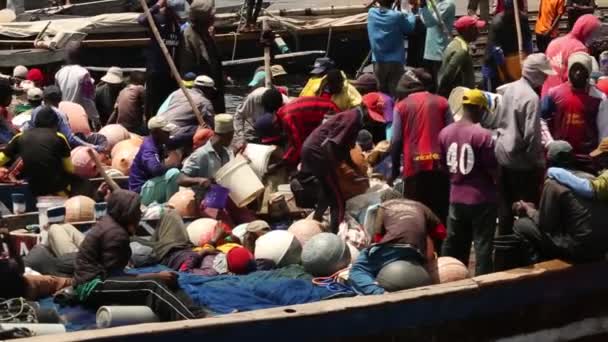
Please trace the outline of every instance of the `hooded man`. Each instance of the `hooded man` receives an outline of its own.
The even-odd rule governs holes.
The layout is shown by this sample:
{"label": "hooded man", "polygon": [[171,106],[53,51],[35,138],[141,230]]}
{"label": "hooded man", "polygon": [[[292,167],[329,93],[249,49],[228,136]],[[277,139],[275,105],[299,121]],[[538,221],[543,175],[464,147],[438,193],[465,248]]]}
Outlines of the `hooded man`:
{"label": "hooded man", "polygon": [[568,82],[562,84],[553,88],[542,98],[541,111],[542,118],[547,122],[550,128],[550,132],[543,132],[550,142],[553,138],[569,142],[572,146],[577,160],[582,163],[583,170],[592,170],[589,154],[599,143],[598,116],[600,105],[605,98],[603,94],[593,86],[589,85],[589,78],[592,70],[593,58],[584,52],[578,52],[571,55],[568,61]]}
{"label": "hooded man", "polygon": [[[404,74],[400,83],[409,83],[408,87],[411,91],[407,96],[396,104],[393,115],[393,133],[391,145],[392,165],[392,175],[389,184],[401,174],[405,180],[405,193],[406,197],[423,203],[434,211],[444,223],[447,217],[449,185],[448,175],[441,169],[439,141],[438,137],[441,130],[453,122],[452,114],[449,108],[447,99],[431,93],[414,74],[408,71]],[[402,159],[403,161],[403,173],[401,171]]]}
{"label": "hooded man", "polygon": [[141,218],[140,199],[136,193],[124,190],[116,190],[110,196],[107,202],[107,213],[87,234],[81,245],[75,262],[74,289],[80,302],[86,305],[96,307],[104,305],[145,305],[150,307],[161,321],[168,321],[192,319],[200,317],[200,309],[195,307],[185,293],[171,290],[178,289],[177,274],[169,272],[163,272],[152,274],[126,275],[124,271],[131,257],[130,236],[134,235],[136,229]]}
{"label": "hooded man", "polygon": [[586,43],[592,39],[594,34],[600,27],[601,23],[599,19],[591,14],[584,15],[579,18],[570,32],[564,36],[553,40],[547,48],[546,53],[553,69],[558,74],[548,77],[543,86],[541,96],[547,95],[548,90],[554,87],[568,81],[568,62],[571,55],[577,52],[584,52],[588,53],[588,49]]}
{"label": "hooded man", "polygon": [[193,0],[190,6],[190,25],[185,29],[180,47],[179,62],[180,69],[183,73],[188,72],[194,72],[199,75],[208,75],[214,82],[216,91],[210,99],[216,112],[221,113],[225,112],[224,83],[224,78],[220,54],[213,37],[213,26],[215,19],[215,6],[213,0]]}
{"label": "hooded man", "polygon": [[82,54],[80,43],[76,42],[69,42],[66,48],[66,65],[61,68],[55,75],[55,80],[61,91],[63,101],[68,101],[76,103],[82,106],[86,111],[91,127],[94,129],[100,128],[100,118],[95,103],[95,90],[94,81],[91,77],[88,70],[80,65]]}
{"label": "hooded man", "polygon": [[[605,259],[607,232],[605,228],[606,216],[608,212],[608,206],[605,201],[591,201],[577,195],[571,190],[552,179],[546,179],[538,208],[537,210],[532,203],[519,202],[514,205],[514,211],[519,218],[514,225],[514,232],[521,238],[529,242],[536,253],[535,262],[557,258],[577,262],[587,262]],[[572,146],[565,141],[555,141],[548,147],[547,158],[551,170],[557,168],[566,172],[575,174],[586,181],[593,179],[591,175],[578,171],[573,167],[574,159]]]}
{"label": "hooded man", "polygon": [[[167,96],[178,87],[176,80],[172,76],[169,66],[161,49],[154,37],[151,38],[145,50],[146,81],[145,112],[147,118],[154,116],[162,103]],[[159,0],[156,4],[150,8],[150,12],[157,27],[164,43],[167,48],[172,59],[175,60],[179,43],[180,29],[179,18],[170,6],[168,6],[167,0]],[[149,24],[145,13],[139,16],[137,20],[139,24],[149,29]]]}
{"label": "hooded man", "polygon": [[499,231],[501,235],[511,234],[513,221],[511,212],[512,204],[517,201],[524,200],[528,202],[537,203],[544,169],[543,146],[541,141],[540,118],[540,100],[537,92],[544,82],[548,75],[554,75],[548,60],[544,54],[538,53],[527,57],[523,65],[522,78],[499,88],[499,92],[502,96],[501,106],[498,107],[497,116],[498,125],[495,152],[499,165]]}

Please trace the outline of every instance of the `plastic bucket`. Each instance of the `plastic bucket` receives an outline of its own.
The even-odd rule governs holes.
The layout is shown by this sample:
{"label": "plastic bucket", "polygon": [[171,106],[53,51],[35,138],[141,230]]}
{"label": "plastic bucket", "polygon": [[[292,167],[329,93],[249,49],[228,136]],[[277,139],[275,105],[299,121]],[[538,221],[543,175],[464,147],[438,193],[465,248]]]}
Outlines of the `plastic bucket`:
{"label": "plastic bucket", "polygon": [[247,145],[243,153],[251,160],[250,166],[260,179],[265,175],[267,169],[271,154],[276,150],[276,146],[270,145],[251,144],[247,144]]}
{"label": "plastic bucket", "polygon": [[250,166],[246,158],[241,155],[237,155],[235,158],[218,170],[215,177],[218,184],[230,190],[229,196],[234,203],[240,208],[246,206],[257,198],[264,190],[264,186],[257,175]]}
{"label": "plastic bucket", "polygon": [[225,209],[226,205],[230,191],[229,189],[222,186],[214,184],[210,188],[205,195],[204,202],[203,200],[203,204],[206,208]]}
{"label": "plastic bucket", "polygon": [[63,206],[68,198],[57,196],[41,196],[37,198],[37,202],[36,206],[38,210],[39,216],[39,223],[40,227],[44,228],[48,228],[48,221],[47,210],[52,207]]}

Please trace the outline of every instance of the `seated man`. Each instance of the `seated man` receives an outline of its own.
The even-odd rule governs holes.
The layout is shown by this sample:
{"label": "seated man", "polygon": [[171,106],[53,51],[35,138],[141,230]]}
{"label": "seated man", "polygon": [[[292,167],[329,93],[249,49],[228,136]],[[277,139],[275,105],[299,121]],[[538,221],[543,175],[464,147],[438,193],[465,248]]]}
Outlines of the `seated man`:
{"label": "seated man", "polygon": [[145,305],[151,308],[161,321],[169,321],[191,319],[202,317],[200,308],[195,307],[188,296],[178,289],[177,274],[169,272],[163,272],[151,274],[128,275],[123,272],[131,257],[130,237],[134,232],[141,218],[140,199],[136,193],[124,190],[116,190],[110,196],[107,203],[107,213],[87,234],[80,247],[75,263],[74,288],[80,302],[86,305],[96,307],[104,305]]}
{"label": "seated man", "polygon": [[380,204],[378,215],[381,220],[379,226],[375,230],[379,232],[381,237],[379,242],[366,249],[362,250],[350,269],[349,281],[356,291],[366,295],[377,294],[382,294],[386,291],[376,283],[376,276],[383,267],[394,261],[405,260],[425,265],[427,261],[427,248],[432,248],[427,246],[427,236],[437,240],[443,240],[446,236],[446,230],[440,220],[430,209],[421,203],[401,198],[398,193],[390,193],[384,196],[392,198]]}
{"label": "seated man", "polygon": [[141,194],[141,200],[144,205],[148,205],[153,202],[162,203],[166,202],[172,195],[178,191],[180,185],[187,187],[197,185],[202,186],[206,186],[210,183],[207,179],[199,178],[192,178],[180,173],[178,167],[181,161],[174,158],[167,158],[166,153],[166,144],[169,142],[170,134],[176,126],[155,115],[148,123],[148,129],[151,135],[146,137],[133,161],[130,172],[129,181],[129,188],[130,190]]}
{"label": "seated man", "polygon": [[[170,99],[167,108],[164,112],[157,114],[158,117],[176,126],[174,132],[172,132],[171,145],[177,147],[190,146],[193,137],[199,124],[198,120],[186,96],[182,90],[178,89],[168,96]],[[204,120],[209,127],[213,124],[214,109],[212,103],[209,99],[213,98],[216,91],[214,80],[207,76],[203,75],[195,78],[193,88],[187,90],[198,109],[202,115]]]}
{"label": "seated man", "polygon": [[603,201],[608,200],[608,152],[608,138],[604,138],[596,149],[589,154],[596,169],[601,170],[601,174],[594,179],[589,179],[585,177],[580,177],[565,168],[555,167],[548,168],[547,176],[552,179],[569,188],[578,196],[589,199],[597,199]]}
{"label": "seated man", "polygon": [[[35,119],[35,127],[15,136],[9,143],[4,151],[0,153],[0,167],[15,159],[22,157],[24,165],[23,173],[29,184],[33,196],[58,195],[67,196],[71,191],[71,183],[79,178],[73,174],[74,169],[70,157],[70,148],[64,135],[56,131],[60,120],[51,107],[44,106],[38,112]],[[3,174],[0,178],[5,178],[6,169],[1,169]]]}
{"label": "seated man", "polygon": [[[515,222],[514,231],[518,236],[529,242],[537,254],[533,259],[537,261],[555,258],[559,258],[576,262],[583,262],[603,259],[607,249],[605,242],[608,237],[605,229],[606,216],[608,205],[602,201],[589,201],[575,195],[571,190],[549,178],[545,182],[538,210],[531,203],[519,202],[513,206],[520,219]],[[569,168],[573,165],[574,157],[572,146],[566,142],[558,141],[549,145],[548,162],[551,166]]]}

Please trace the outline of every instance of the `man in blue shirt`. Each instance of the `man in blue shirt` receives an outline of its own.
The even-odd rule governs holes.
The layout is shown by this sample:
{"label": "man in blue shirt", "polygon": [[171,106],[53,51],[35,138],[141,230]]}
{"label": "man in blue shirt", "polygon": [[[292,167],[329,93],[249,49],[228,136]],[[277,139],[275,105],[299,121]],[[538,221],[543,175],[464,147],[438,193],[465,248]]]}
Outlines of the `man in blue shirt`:
{"label": "man in blue shirt", "polygon": [[[59,121],[57,131],[65,136],[71,149],[75,148],[79,146],[85,146],[90,147],[98,151],[103,151],[108,147],[103,143],[96,145],[97,144],[92,144],[79,137],[73,133],[67,119],[67,115],[59,111],[58,107],[63,95],[58,87],[53,85],[44,88],[43,93],[43,97],[44,105],[51,107],[58,117]],[[33,128],[35,127],[34,123],[37,115],[44,106],[39,106],[32,111],[32,115],[29,124],[27,128]]]}
{"label": "man in blue shirt", "polygon": [[427,1],[423,0],[419,2],[421,7],[420,12],[424,23],[427,28],[427,32],[425,44],[424,55],[425,66],[432,76],[435,85],[437,81],[437,75],[441,65],[443,53],[451,39],[451,33],[453,29],[453,25],[455,20],[456,10],[454,0],[439,0],[435,1],[435,5],[439,14],[440,18],[437,17],[435,11],[427,5]]}
{"label": "man in blue shirt", "polygon": [[404,41],[408,38],[404,37],[413,30],[415,25],[415,17],[410,13],[403,13],[391,9],[394,0],[378,0],[380,7],[371,8],[368,13],[368,32],[374,66],[374,72],[377,78],[379,91],[393,95],[398,82],[404,71],[405,60]]}

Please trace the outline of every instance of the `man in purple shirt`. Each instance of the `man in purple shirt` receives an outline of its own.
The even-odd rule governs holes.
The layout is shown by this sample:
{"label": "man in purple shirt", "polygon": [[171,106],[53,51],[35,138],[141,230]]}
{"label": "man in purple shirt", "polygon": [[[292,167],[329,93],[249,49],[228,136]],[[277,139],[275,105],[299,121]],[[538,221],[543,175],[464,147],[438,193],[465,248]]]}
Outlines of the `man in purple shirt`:
{"label": "man in purple shirt", "polygon": [[449,214],[447,222],[448,228],[448,234],[443,246],[443,255],[455,257],[467,265],[472,239],[474,243],[476,258],[476,275],[493,272],[492,253],[493,238],[496,226],[497,209],[496,202],[495,171],[497,167],[497,163],[494,153],[494,143],[490,131],[483,128],[478,124],[487,108],[487,101],[482,91],[475,89],[469,89],[463,95],[463,116],[460,121],[449,125],[440,132],[439,136],[442,160],[442,164],[449,172],[451,185]]}
{"label": "man in purple shirt", "polygon": [[171,196],[177,192],[180,186],[188,187],[197,185],[203,187],[207,187],[211,181],[205,178],[188,177],[180,172],[179,167],[181,160],[173,158],[166,158],[166,152],[165,145],[169,141],[170,133],[176,126],[159,117],[154,117],[148,121],[148,128],[150,132],[150,136],[146,137],[133,161],[130,172],[129,179],[129,190],[140,194],[142,203],[148,205],[153,202],[162,203],[168,201]]}

